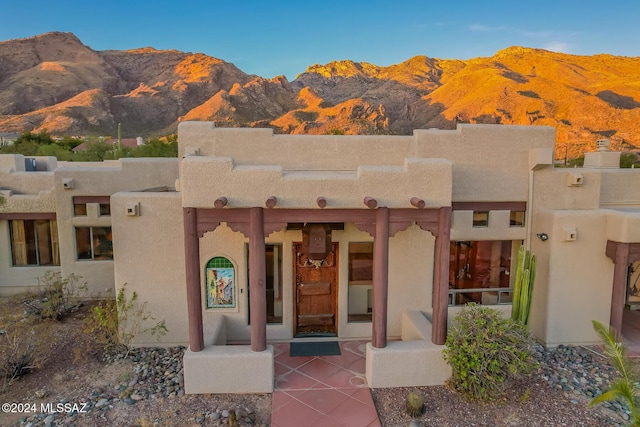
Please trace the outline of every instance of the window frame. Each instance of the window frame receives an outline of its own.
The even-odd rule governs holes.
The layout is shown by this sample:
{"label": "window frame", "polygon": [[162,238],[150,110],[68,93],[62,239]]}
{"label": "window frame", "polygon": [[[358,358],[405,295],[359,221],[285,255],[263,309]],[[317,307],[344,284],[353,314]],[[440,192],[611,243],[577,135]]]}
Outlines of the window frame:
{"label": "window frame", "polygon": [[[350,241],[348,244],[347,267],[348,288],[347,297],[347,323],[372,323],[372,308],[369,312],[369,295],[372,294],[373,284],[373,241]],[[371,277],[365,272],[366,277],[358,275],[354,276],[354,272],[352,254],[371,254],[368,258],[364,258],[365,262],[370,259]],[[366,294],[367,313],[351,313],[351,307],[356,304],[349,300],[355,292],[361,289],[366,289],[366,293],[360,291],[361,297]],[[364,252],[352,252],[352,245],[365,245],[370,246],[370,251]],[[368,288],[361,288],[364,286]]]}
{"label": "window frame", "polygon": [[[75,238],[76,261],[113,261],[113,238],[105,240],[111,242],[111,248],[110,257],[108,256],[104,258],[96,258],[96,248],[94,244],[94,229],[104,229],[106,235],[112,234],[112,226],[74,226]],[[78,229],[89,229],[89,241],[88,243],[90,258],[81,258],[78,245]],[[99,244],[103,244],[102,240]],[[103,256],[102,254],[97,256]]]}
{"label": "window frame", "polygon": [[[56,216],[52,214],[45,213],[41,214],[36,213],[34,214],[20,214],[8,215],[3,218],[8,220],[10,246],[12,267],[45,267],[60,266],[59,239]],[[40,221],[46,221],[47,227],[47,238],[46,247],[49,252],[50,263],[42,264],[43,255],[41,252],[44,248],[41,241],[42,233],[38,226]],[[23,251],[24,253],[25,263],[17,263],[16,248],[17,243],[24,245]],[[15,236],[17,225],[16,221],[21,222],[23,238],[24,242],[17,242]],[[26,241],[26,232],[27,228],[31,230],[33,237],[33,243]],[[29,263],[29,258],[35,258],[35,263]],[[34,256],[28,255],[32,249]],[[30,250],[28,246],[33,246]],[[26,226],[30,223],[30,227]]]}
{"label": "window frame", "polygon": [[[472,214],[472,226],[475,228],[487,228],[489,227],[489,223],[490,211],[488,210],[474,210]],[[484,215],[487,217],[484,219],[476,219],[476,215],[481,216],[479,215]]]}

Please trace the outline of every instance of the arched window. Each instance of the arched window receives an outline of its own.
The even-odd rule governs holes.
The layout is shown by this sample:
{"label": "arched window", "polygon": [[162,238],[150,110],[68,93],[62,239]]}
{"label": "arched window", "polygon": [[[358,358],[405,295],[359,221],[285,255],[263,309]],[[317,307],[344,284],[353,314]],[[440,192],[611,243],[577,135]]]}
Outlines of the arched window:
{"label": "arched window", "polygon": [[235,269],[233,263],[228,259],[224,257],[214,257],[207,262],[205,269],[205,283],[207,308],[232,308],[236,307],[235,274]]}

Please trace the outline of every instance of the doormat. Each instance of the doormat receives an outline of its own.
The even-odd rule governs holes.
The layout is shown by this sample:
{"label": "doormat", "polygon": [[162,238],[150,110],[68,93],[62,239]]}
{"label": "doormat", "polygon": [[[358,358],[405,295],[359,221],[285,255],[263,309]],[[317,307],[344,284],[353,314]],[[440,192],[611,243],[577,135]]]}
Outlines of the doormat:
{"label": "doormat", "polygon": [[341,355],[340,347],[337,341],[328,341],[324,342],[290,342],[290,357],[305,356],[324,356]]}

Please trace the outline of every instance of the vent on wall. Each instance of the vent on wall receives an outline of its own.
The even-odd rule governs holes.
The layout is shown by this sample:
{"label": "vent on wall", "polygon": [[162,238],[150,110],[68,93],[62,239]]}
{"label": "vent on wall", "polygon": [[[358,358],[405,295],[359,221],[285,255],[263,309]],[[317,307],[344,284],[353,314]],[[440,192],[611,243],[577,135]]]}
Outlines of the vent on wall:
{"label": "vent on wall", "polygon": [[62,185],[64,189],[73,189],[74,187],[74,180],[71,178],[63,178],[62,181]]}
{"label": "vent on wall", "polygon": [[584,178],[582,173],[573,172],[568,174],[567,179],[567,186],[573,187],[578,186],[582,186],[584,182]]}
{"label": "vent on wall", "polygon": [[577,239],[577,229],[574,227],[564,227],[562,231],[562,241],[565,242],[569,242],[576,241]]}
{"label": "vent on wall", "polygon": [[139,203],[131,203],[126,205],[126,215],[129,216],[138,216],[140,215],[139,210]]}

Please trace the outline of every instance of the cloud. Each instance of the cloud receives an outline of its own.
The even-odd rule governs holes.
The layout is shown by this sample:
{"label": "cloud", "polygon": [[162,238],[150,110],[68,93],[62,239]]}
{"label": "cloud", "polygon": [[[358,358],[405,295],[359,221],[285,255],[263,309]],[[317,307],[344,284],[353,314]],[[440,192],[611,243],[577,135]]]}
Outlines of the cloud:
{"label": "cloud", "polygon": [[542,47],[543,49],[555,52],[566,53],[570,50],[570,44],[565,42],[560,42],[556,41],[554,42],[550,42],[545,45]]}
{"label": "cloud", "polygon": [[501,26],[494,27],[481,24],[473,24],[468,27],[469,31],[486,32],[492,32],[503,31],[507,29],[507,27]]}

